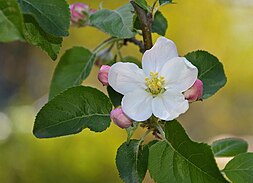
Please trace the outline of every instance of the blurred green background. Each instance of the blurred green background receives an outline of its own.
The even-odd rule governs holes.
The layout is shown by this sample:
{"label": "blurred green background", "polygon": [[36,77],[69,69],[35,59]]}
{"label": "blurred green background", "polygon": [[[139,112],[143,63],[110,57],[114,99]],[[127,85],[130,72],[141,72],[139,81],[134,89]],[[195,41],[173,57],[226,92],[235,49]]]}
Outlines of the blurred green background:
{"label": "blurred green background", "polygon": [[[32,134],[32,129],[35,116],[38,111],[46,101],[51,78],[57,62],[51,61],[47,55],[37,48],[16,42],[8,44],[0,44],[0,179],[0,183],[115,183],[120,182],[115,164],[115,157],[117,149],[126,139],[126,133],[113,124],[107,131],[97,134],[85,129],[81,134],[61,138],[38,140]],[[206,50],[217,56],[223,62],[228,80],[227,85],[213,97],[205,101],[192,104],[188,112],[180,117],[180,121],[194,140],[209,142],[216,136],[241,136],[253,144],[253,61],[253,2],[249,0],[196,0],[187,1],[178,0],[176,4],[165,6],[161,10],[168,19],[169,25],[166,37],[172,39],[177,45],[180,55],[183,55],[191,51],[201,49]],[[93,28],[88,27],[83,29],[72,28],[69,37],[65,38],[61,53],[75,45],[81,45],[92,49],[108,36]],[[83,84],[99,87],[102,91],[106,91],[97,80],[98,68],[94,68],[92,74]],[[113,9],[128,2],[127,0],[103,0],[103,7]],[[138,48],[132,45],[123,49],[124,56],[131,55],[141,58]],[[93,8],[98,8],[100,0],[86,1],[82,0]],[[148,175],[144,182],[152,182]],[[141,130],[134,137],[139,138]],[[69,1],[70,4],[78,1]],[[155,40],[158,35],[153,35]]]}

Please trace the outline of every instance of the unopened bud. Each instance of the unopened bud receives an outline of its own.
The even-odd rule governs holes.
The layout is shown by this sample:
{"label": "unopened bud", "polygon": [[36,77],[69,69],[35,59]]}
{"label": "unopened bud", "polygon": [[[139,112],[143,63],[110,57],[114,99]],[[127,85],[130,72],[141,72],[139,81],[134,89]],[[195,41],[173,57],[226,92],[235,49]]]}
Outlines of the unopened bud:
{"label": "unopened bud", "polygon": [[132,120],[126,116],[123,112],[121,107],[117,108],[111,111],[110,116],[111,120],[118,126],[123,129],[126,128],[130,127],[132,124]]}
{"label": "unopened bud", "polygon": [[109,85],[108,80],[108,73],[111,67],[107,65],[102,65],[99,71],[98,75],[98,79],[104,86],[108,86]]}
{"label": "unopened bud", "polygon": [[87,4],[81,3],[74,3],[76,4],[71,4],[70,7],[71,17],[71,21],[72,25],[80,26],[84,26],[88,24],[89,22],[89,16],[95,12],[95,10],[90,10],[90,8]]}
{"label": "unopened bud", "polygon": [[97,57],[95,63],[95,65],[100,67],[102,65],[111,63],[113,60],[113,55],[110,48],[108,48],[103,50],[99,52],[98,51]]}
{"label": "unopened bud", "polygon": [[184,92],[184,95],[186,99],[190,102],[193,102],[201,99],[203,94],[203,82],[201,80],[197,79],[191,88]]}

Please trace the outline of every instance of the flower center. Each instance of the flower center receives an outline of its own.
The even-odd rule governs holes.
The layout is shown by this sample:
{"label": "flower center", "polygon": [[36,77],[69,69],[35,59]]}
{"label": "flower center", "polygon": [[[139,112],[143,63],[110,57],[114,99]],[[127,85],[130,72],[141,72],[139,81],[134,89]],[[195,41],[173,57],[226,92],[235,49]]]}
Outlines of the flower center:
{"label": "flower center", "polygon": [[163,86],[165,82],[165,80],[163,76],[158,76],[158,72],[152,72],[151,70],[150,75],[152,77],[148,78],[145,78],[146,82],[146,86],[149,87],[145,90],[148,92],[152,94],[153,96],[157,96],[158,94],[163,93],[165,92],[165,88]]}

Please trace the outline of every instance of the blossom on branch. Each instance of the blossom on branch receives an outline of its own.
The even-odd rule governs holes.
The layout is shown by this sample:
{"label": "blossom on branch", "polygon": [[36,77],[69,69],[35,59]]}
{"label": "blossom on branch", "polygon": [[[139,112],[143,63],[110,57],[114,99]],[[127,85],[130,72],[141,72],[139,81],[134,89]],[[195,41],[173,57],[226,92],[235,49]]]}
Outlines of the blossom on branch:
{"label": "blossom on branch", "polygon": [[136,65],[132,63],[125,63],[119,62],[113,65],[109,71],[108,77],[109,85],[116,91],[124,95],[121,103],[122,109],[127,116],[136,121],[144,121],[148,119],[153,115],[162,120],[172,120],[176,118],[181,114],[187,111],[189,107],[189,103],[182,94],[194,84],[197,78],[198,72],[197,68],[190,63],[186,58],[178,56],[177,48],[172,41],[164,37],[160,37],[152,48],[144,53],[142,60],[142,70]]}

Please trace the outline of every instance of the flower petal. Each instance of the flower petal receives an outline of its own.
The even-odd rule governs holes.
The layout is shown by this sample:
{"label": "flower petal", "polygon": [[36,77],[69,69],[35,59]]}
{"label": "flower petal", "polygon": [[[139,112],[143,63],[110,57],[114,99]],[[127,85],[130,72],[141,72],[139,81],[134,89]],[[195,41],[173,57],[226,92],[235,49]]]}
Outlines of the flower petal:
{"label": "flower petal", "polygon": [[137,89],[138,88],[146,88],[145,83],[145,75],[143,71],[136,65],[132,63],[126,63],[118,62],[111,67],[108,74],[108,81],[110,86],[116,91],[124,95]]}
{"label": "flower petal", "polygon": [[176,118],[181,114],[187,111],[189,107],[189,104],[187,100],[185,100],[184,95],[181,93],[175,90],[168,90],[164,93],[154,98],[152,102],[152,111],[155,116],[163,120],[168,120],[166,121],[172,120]]}
{"label": "flower petal", "polygon": [[163,67],[160,74],[161,75],[165,77],[165,87],[166,89],[170,88],[171,89],[175,89],[181,92],[183,92],[190,88],[193,85],[197,78],[198,72],[197,68],[189,62],[186,58],[182,57],[175,57],[166,63]]}
{"label": "flower petal", "polygon": [[121,103],[123,111],[128,117],[136,121],[144,121],[151,117],[152,113],[152,103],[153,97],[147,92],[144,90],[138,89],[133,92],[131,92],[125,95],[123,98]]}
{"label": "flower petal", "polygon": [[178,54],[176,46],[173,41],[170,40],[164,37],[159,37],[156,42],[154,46],[149,50],[146,51],[143,56],[142,61],[142,67],[145,73],[149,76],[150,72],[150,71],[155,72],[159,72],[162,67],[166,62],[175,57],[178,57]]}

